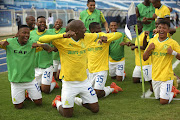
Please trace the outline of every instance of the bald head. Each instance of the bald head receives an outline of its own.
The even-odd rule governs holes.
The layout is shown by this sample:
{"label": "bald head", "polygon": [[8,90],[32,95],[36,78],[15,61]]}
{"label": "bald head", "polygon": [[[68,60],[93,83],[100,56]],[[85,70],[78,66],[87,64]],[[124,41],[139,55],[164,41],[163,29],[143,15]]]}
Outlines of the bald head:
{"label": "bald head", "polygon": [[71,21],[68,25],[68,29],[74,31],[81,29],[82,26],[84,26],[84,23],[80,20],[75,20]]}
{"label": "bald head", "polygon": [[83,22],[80,20],[74,20],[72,21],[67,25],[66,29],[67,31],[71,30],[71,31],[75,32],[76,36],[76,37],[73,38],[76,40],[83,38],[84,38],[84,34],[86,31],[86,29]]}
{"label": "bald head", "polygon": [[26,18],[26,22],[28,26],[30,29],[31,30],[33,30],[35,27],[35,18],[32,16],[27,16]]}
{"label": "bald head", "polygon": [[27,16],[26,18],[26,22],[30,20],[31,19],[35,19],[34,16]]}

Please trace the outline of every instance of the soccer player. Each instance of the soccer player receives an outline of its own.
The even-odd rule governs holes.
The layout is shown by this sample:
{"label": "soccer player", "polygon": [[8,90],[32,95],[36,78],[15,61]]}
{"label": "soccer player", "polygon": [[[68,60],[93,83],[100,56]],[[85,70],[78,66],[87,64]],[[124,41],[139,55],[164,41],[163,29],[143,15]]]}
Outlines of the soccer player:
{"label": "soccer player", "polygon": [[[49,93],[53,90],[55,86],[58,88],[58,85],[54,78],[52,82],[53,72],[53,66],[52,52],[48,52],[43,50],[43,51],[38,52],[36,55],[36,64],[35,75],[36,79],[41,87],[41,91],[48,94]],[[31,32],[30,35],[30,39],[34,41],[38,41],[39,38],[44,35],[51,35],[52,33],[50,30],[46,30],[46,20],[44,16],[39,16],[37,19],[37,25],[38,29]],[[49,45],[53,46],[50,44],[49,44]]]}
{"label": "soccer player", "polygon": [[[87,53],[86,51],[89,45],[96,40],[101,37],[101,41],[108,40],[106,39],[108,38],[102,36],[105,34],[100,33],[96,34],[92,33],[85,33],[86,29],[82,21],[78,20],[74,20],[68,24],[68,29],[69,31],[65,34],[50,35],[44,36],[39,39],[39,41],[44,42],[51,42],[52,40],[52,44],[59,50],[60,54],[60,58],[62,65],[63,77],[64,77],[62,81],[61,102],[60,100],[60,96],[55,98],[53,102],[53,106],[57,107],[58,111],[65,117],[72,117],[73,113],[74,100],[75,96],[80,95],[82,99],[82,105],[86,108],[90,110],[94,113],[98,113],[99,109],[98,101],[96,93],[91,84],[87,78],[86,68],[87,62]],[[112,37],[108,39],[109,40],[117,38],[112,36]]]}
{"label": "soccer player", "polygon": [[174,40],[170,38],[167,37],[167,33],[169,32],[169,28],[170,26],[169,22],[165,21],[161,21],[159,24],[158,29],[159,37],[157,38],[152,38],[149,43],[147,47],[143,56],[144,61],[148,60],[148,59],[151,54],[152,64],[152,83],[154,94],[156,99],[160,99],[160,104],[166,104],[170,103],[174,94],[172,91],[173,82],[174,78],[174,74],[172,68],[172,62],[173,56],[180,60],[180,47],[178,43]]}
{"label": "soccer player", "polygon": [[[98,45],[98,40],[95,41],[89,45],[87,52],[88,60],[88,61],[89,79],[92,84],[92,85],[95,90],[98,97],[99,98],[108,96],[111,93],[117,93],[118,91],[122,91],[122,89],[113,82],[112,82],[110,86],[105,87],[105,84],[107,79],[108,69],[109,69],[108,66],[109,48],[111,41],[107,40],[109,41],[107,43],[99,44]],[[91,33],[97,33],[101,32],[101,28],[100,24],[96,22],[92,22],[89,26],[89,29]],[[120,32],[120,36],[117,36],[117,38],[120,38],[122,36]],[[111,40],[113,40],[112,38]]]}
{"label": "soccer player", "polygon": [[151,0],[143,0],[145,1],[137,5],[136,10],[136,15],[138,19],[138,21],[142,21],[143,25],[143,31],[148,31],[151,33],[149,34],[152,39],[153,36],[153,31],[155,28],[155,21],[153,20],[148,20],[148,18],[152,18],[154,13],[155,13],[155,9],[151,2],[149,1]]}
{"label": "soccer player", "polygon": [[[59,55],[59,51],[57,52],[53,52],[52,57],[53,55],[53,64],[54,70],[53,75],[56,80],[60,79],[59,78],[59,75],[61,67],[60,59]],[[64,33],[66,29],[61,27],[63,26],[63,22],[62,19],[57,19],[55,22],[54,28],[52,29],[51,30],[52,34],[57,34]]]}
{"label": "soccer player", "polygon": [[[143,55],[145,48],[143,46],[143,41],[144,39],[149,40],[149,32],[145,31],[145,32],[142,31],[143,27],[143,26],[142,22],[138,21],[137,23],[138,27],[139,37],[139,41],[141,52],[140,50],[141,54],[142,67],[143,71],[143,76],[145,79],[145,81],[149,81],[151,84],[152,76],[152,70],[151,59],[149,58],[148,60],[144,61],[143,59]],[[136,37],[135,46],[131,46],[131,49],[134,50],[135,50],[135,63],[136,65],[133,72],[133,83],[140,83],[140,79],[142,79],[141,76],[141,70],[140,61],[139,52],[137,48],[138,48],[138,42]],[[150,87],[150,88],[152,92],[152,87]]]}
{"label": "soccer player", "polygon": [[165,21],[166,19],[169,23],[170,21],[170,9],[166,6],[161,4],[161,0],[151,0],[151,2],[156,9],[155,8],[155,13],[153,17],[153,18],[157,19],[158,18],[165,18]]}
{"label": "soccer player", "polygon": [[[130,46],[131,44],[130,40],[128,39],[124,33],[120,33],[122,34],[122,37],[114,41],[112,41],[109,47],[109,75],[110,75],[112,79],[117,79],[117,81],[123,81],[125,76],[125,72],[124,74],[125,69],[125,65],[124,50],[124,45]],[[109,27],[110,27],[111,32],[117,32],[117,28],[118,28],[117,22],[111,21],[113,22],[111,22]]]}
{"label": "soccer player", "polygon": [[103,13],[99,10],[95,9],[95,0],[87,0],[87,5],[88,9],[85,10],[80,13],[80,21],[81,19],[84,24],[87,30],[86,32],[90,32],[89,29],[89,27],[90,23],[94,22],[103,23],[107,33],[109,32],[108,24],[105,18],[104,17]]}
{"label": "soccer player", "polygon": [[27,16],[26,19],[27,26],[30,28],[30,32],[31,31],[35,30],[35,18],[32,16]]}
{"label": "soccer player", "polygon": [[26,25],[21,25],[18,30],[17,37],[11,38],[6,39],[5,41],[1,41],[0,44],[0,48],[6,49],[7,59],[8,74],[8,78],[11,84],[11,91],[12,101],[15,107],[15,108],[19,109],[23,108],[23,103],[25,99],[25,91],[26,89],[29,93],[32,99],[36,105],[41,105],[42,103],[42,98],[41,91],[37,82],[34,78],[35,78],[35,69],[34,71],[35,65],[35,54],[43,48],[46,50],[50,50],[51,48],[49,45],[45,44],[37,44],[37,42],[29,40],[30,32],[30,28]]}

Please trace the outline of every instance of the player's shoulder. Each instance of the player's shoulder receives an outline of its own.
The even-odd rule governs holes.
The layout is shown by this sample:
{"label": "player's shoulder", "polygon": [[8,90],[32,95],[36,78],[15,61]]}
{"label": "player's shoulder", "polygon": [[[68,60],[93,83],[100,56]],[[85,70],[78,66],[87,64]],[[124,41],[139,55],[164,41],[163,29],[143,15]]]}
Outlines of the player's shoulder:
{"label": "player's shoulder", "polygon": [[18,40],[18,38],[16,37],[12,38],[3,39],[6,40],[8,42],[14,42]]}

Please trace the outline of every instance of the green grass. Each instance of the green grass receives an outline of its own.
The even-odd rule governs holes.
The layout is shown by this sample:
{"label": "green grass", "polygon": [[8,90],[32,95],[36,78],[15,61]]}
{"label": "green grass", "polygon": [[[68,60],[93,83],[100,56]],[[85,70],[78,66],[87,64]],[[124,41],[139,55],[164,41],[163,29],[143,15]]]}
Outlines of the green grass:
{"label": "green grass", "polygon": [[[170,120],[179,120],[180,116],[180,101],[172,101],[172,103],[167,105],[160,105],[159,100],[149,99],[143,99],[140,97],[142,94],[142,89],[141,84],[132,84],[132,75],[135,64],[134,61],[134,52],[129,49],[131,48],[126,47],[125,50],[126,64],[126,68],[125,68],[127,76],[124,82],[119,82],[112,80],[109,76],[106,85],[110,85],[111,82],[115,81],[118,85],[122,87],[124,91],[117,94],[111,94],[105,98],[99,99],[99,103],[100,109],[99,113],[95,114],[92,113],[88,110],[82,107],[75,105],[74,108],[74,114],[72,119],[77,120],[106,120],[110,119],[117,120]],[[11,101],[10,84],[7,77],[7,72],[3,73],[0,73],[0,89],[1,87],[0,96],[0,120],[10,120],[14,119],[19,120],[48,120],[67,119],[60,115],[56,109],[51,106],[51,103],[57,94],[60,94],[60,89],[55,89],[52,93],[48,95],[43,93],[43,105],[39,107],[34,105],[34,103],[30,101],[24,101],[24,109],[18,110],[15,109]],[[180,40],[177,39],[180,38],[180,27],[172,38],[176,39],[180,44]],[[179,64],[175,70],[174,70],[177,75],[180,75],[180,66]],[[149,84],[145,82],[145,90],[149,89]],[[176,98],[180,98],[179,94]],[[62,84],[59,81],[57,82]]]}

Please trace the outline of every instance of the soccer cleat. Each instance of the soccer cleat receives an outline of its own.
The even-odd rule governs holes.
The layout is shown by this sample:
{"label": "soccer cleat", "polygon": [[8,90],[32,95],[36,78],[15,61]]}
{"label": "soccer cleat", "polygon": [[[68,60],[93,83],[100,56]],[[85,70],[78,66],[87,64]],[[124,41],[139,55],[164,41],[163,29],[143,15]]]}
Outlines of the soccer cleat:
{"label": "soccer cleat", "polygon": [[116,89],[114,90],[123,91],[121,87],[117,86],[115,82],[112,82],[110,86],[110,87]]}
{"label": "soccer cleat", "polygon": [[60,95],[56,95],[55,99],[53,100],[52,105],[54,107],[56,107],[56,100],[59,101],[61,101],[61,96]]}
{"label": "soccer cleat", "polygon": [[172,92],[174,93],[173,97],[174,99],[177,95],[177,93],[176,92]]}
{"label": "soccer cleat", "polygon": [[172,86],[172,92],[177,93],[175,94],[180,94],[180,91],[178,89],[177,90],[175,86]]}
{"label": "soccer cleat", "polygon": [[54,77],[53,75],[52,79],[52,83],[55,82],[56,84],[54,88],[59,88],[59,86]]}

